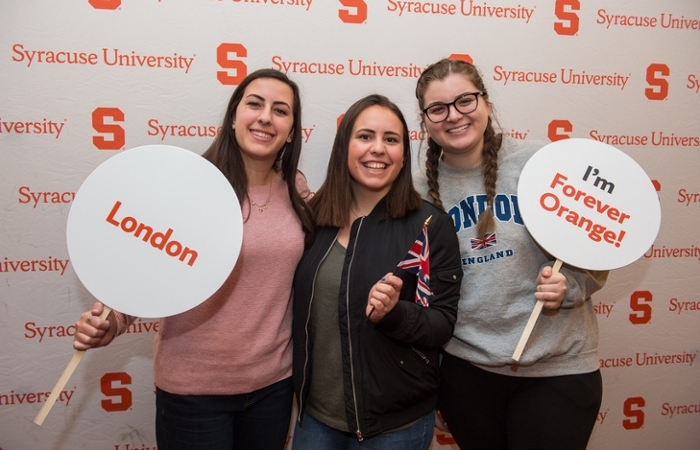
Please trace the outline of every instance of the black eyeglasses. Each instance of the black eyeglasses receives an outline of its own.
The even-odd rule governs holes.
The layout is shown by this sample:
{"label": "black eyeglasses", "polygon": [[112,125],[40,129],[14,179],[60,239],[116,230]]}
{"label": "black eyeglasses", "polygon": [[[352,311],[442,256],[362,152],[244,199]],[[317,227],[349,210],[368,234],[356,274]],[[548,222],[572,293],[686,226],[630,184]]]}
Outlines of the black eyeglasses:
{"label": "black eyeglasses", "polygon": [[459,96],[451,103],[435,103],[426,108],[422,111],[428,118],[431,122],[436,123],[442,122],[448,118],[451,105],[458,111],[463,114],[467,114],[476,110],[478,106],[478,97],[485,95],[485,92],[479,91],[480,92],[466,93]]}

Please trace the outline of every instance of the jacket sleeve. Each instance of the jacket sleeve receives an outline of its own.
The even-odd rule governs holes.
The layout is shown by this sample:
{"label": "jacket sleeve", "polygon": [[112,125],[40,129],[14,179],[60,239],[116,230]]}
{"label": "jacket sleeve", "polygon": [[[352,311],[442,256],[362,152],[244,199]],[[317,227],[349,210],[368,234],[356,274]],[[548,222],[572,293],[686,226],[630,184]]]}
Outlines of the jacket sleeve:
{"label": "jacket sleeve", "polygon": [[[452,220],[447,214],[435,214],[428,225],[429,256],[430,260],[430,287],[432,294],[429,298],[429,307],[424,307],[414,301],[415,292],[403,290],[401,299],[393,309],[375,326],[390,338],[396,341],[425,348],[437,348],[443,345],[450,339],[456,319],[461,283],[463,275],[459,244]],[[413,275],[406,273],[403,277]]]}

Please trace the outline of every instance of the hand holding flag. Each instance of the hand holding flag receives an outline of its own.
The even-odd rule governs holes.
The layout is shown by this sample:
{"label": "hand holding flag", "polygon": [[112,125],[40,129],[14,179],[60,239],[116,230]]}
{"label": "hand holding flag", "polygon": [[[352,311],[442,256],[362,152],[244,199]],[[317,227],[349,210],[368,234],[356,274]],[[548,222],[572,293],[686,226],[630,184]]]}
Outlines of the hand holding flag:
{"label": "hand holding flag", "polygon": [[[425,221],[419,235],[408,251],[407,255],[398,263],[397,268],[394,272],[395,276],[397,269],[402,269],[417,276],[417,286],[415,296],[415,302],[425,307],[429,306],[428,299],[433,293],[430,287],[430,258],[428,232],[427,226],[433,216],[429,216]],[[375,308],[373,305],[367,317],[371,318]],[[386,276],[380,281],[387,282]]]}

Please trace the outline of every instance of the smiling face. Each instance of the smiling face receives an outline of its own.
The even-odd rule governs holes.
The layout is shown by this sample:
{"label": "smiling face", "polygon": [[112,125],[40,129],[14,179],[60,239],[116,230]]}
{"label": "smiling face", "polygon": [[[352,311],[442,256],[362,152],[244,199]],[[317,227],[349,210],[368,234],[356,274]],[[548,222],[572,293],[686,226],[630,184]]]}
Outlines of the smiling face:
{"label": "smiling face", "polygon": [[352,181],[353,191],[359,195],[359,191],[372,192],[383,196],[387,194],[400,172],[404,161],[404,144],[403,140],[404,128],[400,119],[390,110],[382,106],[375,105],[367,108],[358,115],[353,127],[348,146],[348,167]]}
{"label": "smiling face", "polygon": [[[424,116],[423,121],[426,130],[434,141],[442,148],[444,162],[453,167],[477,167],[481,162],[481,156],[484,134],[488,124],[488,119],[491,113],[491,106],[485,98],[478,96],[478,107],[473,112],[466,114],[461,113],[451,106],[446,120],[438,123],[434,123]],[[454,73],[441,80],[434,80],[427,86],[423,98],[423,104],[426,109],[436,103],[451,103],[462,94],[480,91],[465,75]]]}
{"label": "smiling face", "polygon": [[271,78],[257,78],[247,86],[240,102],[236,108],[235,119],[233,125],[236,139],[240,146],[243,158],[247,165],[254,162],[261,162],[271,165],[279,152],[287,142],[291,142],[291,135],[294,122],[293,116],[294,96],[291,87],[281,81]]}

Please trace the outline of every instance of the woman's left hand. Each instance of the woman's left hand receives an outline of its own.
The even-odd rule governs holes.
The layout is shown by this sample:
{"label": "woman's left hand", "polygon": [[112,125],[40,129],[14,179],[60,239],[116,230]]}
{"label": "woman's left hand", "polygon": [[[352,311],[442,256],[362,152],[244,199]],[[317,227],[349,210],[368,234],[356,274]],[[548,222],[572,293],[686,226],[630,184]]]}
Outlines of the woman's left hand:
{"label": "woman's left hand", "polygon": [[366,308],[366,314],[369,320],[376,323],[383,319],[385,315],[389,313],[398,302],[400,293],[403,283],[402,279],[391,273],[387,273],[383,278],[374,285],[370,291]]}
{"label": "woman's left hand", "polygon": [[552,267],[544,267],[541,271],[536,281],[536,287],[537,291],[535,294],[535,299],[544,301],[543,307],[546,309],[558,309],[563,301],[567,290],[565,276],[559,272],[552,274]]}

